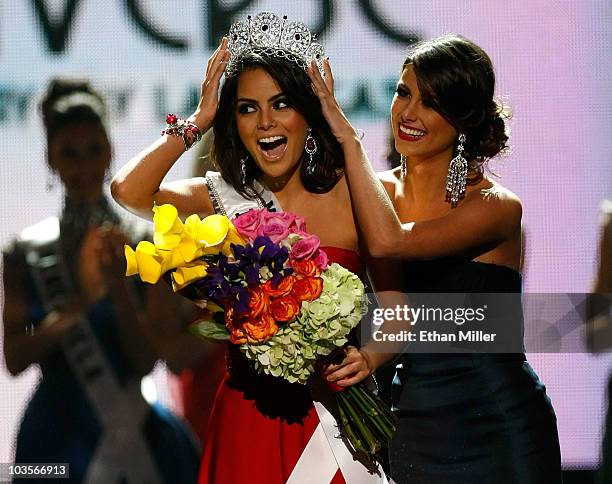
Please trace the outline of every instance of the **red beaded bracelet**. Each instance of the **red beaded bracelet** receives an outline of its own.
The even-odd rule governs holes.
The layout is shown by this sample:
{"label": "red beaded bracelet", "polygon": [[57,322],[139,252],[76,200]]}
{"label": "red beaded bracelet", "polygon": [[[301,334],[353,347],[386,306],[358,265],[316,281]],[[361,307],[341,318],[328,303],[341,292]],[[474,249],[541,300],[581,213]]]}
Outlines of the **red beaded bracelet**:
{"label": "red beaded bracelet", "polygon": [[180,136],[184,142],[185,150],[189,150],[194,144],[201,140],[202,134],[200,130],[193,122],[180,118],[173,114],[168,114],[166,117],[166,121],[167,125],[166,129],[162,131],[162,135],[167,134],[167,135]]}

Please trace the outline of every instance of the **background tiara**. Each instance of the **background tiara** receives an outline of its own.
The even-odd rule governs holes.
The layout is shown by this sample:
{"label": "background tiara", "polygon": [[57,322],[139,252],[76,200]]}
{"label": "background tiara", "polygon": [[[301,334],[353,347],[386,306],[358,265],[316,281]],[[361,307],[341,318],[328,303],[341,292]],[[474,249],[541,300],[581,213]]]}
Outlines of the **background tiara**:
{"label": "background tiara", "polygon": [[239,67],[241,58],[248,53],[255,52],[265,55],[284,58],[306,69],[312,60],[315,60],[322,76],[324,76],[323,62],[324,56],[324,49],[320,44],[314,41],[314,36],[303,22],[287,22],[287,16],[280,17],[270,12],[261,12],[254,17],[248,16],[246,21],[239,21],[231,25],[228,35],[230,56],[226,70],[226,76],[231,76]]}

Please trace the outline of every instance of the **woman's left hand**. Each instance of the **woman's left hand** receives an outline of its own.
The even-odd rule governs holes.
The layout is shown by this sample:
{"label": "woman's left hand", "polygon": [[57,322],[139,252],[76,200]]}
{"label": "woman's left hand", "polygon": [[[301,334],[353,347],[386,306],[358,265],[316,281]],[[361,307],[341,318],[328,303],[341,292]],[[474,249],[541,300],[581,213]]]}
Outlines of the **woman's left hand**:
{"label": "woman's left hand", "polygon": [[338,364],[330,364],[323,370],[323,374],[328,382],[332,382],[341,387],[345,387],[357,384],[369,376],[375,371],[367,355],[364,351],[360,350],[353,346],[347,346],[344,359]]}
{"label": "woman's left hand", "polygon": [[329,61],[326,57],[323,62],[323,66],[325,74],[325,79],[323,79],[314,59],[309,66],[307,71],[312,83],[312,87],[321,104],[322,112],[334,135],[341,145],[348,140],[360,138],[342,111],[333,93],[333,89],[334,81]]}

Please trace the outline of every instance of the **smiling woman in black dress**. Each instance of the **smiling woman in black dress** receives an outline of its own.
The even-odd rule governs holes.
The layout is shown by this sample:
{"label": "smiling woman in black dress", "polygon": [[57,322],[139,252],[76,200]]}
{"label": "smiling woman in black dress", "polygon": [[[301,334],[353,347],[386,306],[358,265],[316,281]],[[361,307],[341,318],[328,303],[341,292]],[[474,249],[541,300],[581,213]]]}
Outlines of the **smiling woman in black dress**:
{"label": "smiling woman in black dress", "polygon": [[[313,68],[310,74],[328,122],[344,150],[347,178],[353,204],[370,253],[375,257],[395,259],[394,267],[401,267],[401,283],[392,286],[387,278],[378,281],[377,290],[392,289],[416,293],[469,293],[474,300],[481,293],[511,293],[517,303],[522,283],[520,271],[522,206],[517,196],[483,174],[486,161],[506,148],[507,138],[502,108],[494,99],[494,72],[488,55],[474,43],[454,34],[415,45],[404,63],[391,108],[391,122],[397,151],[402,155],[402,166],[378,176],[372,171],[359,138],[334,99],[330,66],[324,81]],[[396,388],[394,405],[400,425],[391,447],[391,475],[397,483],[552,483],[561,482],[560,455],[555,415],[545,390],[522,353],[522,321],[519,304],[514,313],[504,314],[504,320],[512,325],[520,344],[508,347],[507,353],[403,354],[395,378]],[[360,350],[350,348],[344,361],[328,373],[328,378],[348,386],[368,376],[390,358],[367,345]]]}

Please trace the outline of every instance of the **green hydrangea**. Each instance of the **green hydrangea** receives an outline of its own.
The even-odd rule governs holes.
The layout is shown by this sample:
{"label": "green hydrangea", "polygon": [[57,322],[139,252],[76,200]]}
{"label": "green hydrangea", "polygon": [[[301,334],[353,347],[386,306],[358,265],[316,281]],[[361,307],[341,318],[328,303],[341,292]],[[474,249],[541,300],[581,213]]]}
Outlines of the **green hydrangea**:
{"label": "green hydrangea", "polygon": [[279,330],[272,338],[261,344],[241,344],[241,351],[251,360],[258,371],[277,377],[281,377],[292,383],[305,383],[313,372],[316,360],[346,343],[348,334],[356,326],[367,311],[368,302],[363,283],[358,277],[340,265],[333,263],[322,273],[323,289],[319,298],[310,302],[303,302],[300,314],[295,320]]}

